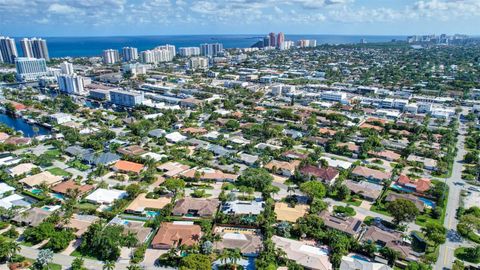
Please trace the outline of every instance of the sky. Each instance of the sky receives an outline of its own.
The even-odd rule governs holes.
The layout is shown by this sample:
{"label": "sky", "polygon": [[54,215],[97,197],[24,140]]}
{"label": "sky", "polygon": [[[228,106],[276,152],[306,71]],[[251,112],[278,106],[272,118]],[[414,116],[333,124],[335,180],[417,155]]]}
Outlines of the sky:
{"label": "sky", "polygon": [[155,35],[232,34],[264,34],[270,32],[282,32],[290,34],[383,35],[440,34],[459,34],[480,35],[480,0],[0,0],[0,34],[17,37],[40,36],[110,36]]}

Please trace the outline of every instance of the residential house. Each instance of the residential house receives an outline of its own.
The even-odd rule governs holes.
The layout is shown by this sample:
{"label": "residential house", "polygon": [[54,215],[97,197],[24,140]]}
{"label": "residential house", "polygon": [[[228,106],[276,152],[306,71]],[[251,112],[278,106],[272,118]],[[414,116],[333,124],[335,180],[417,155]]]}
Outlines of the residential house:
{"label": "residential house", "polygon": [[193,225],[193,223],[187,222],[174,222],[172,223],[162,223],[157,233],[153,239],[151,243],[152,248],[157,249],[162,249],[166,250],[180,246],[192,246],[199,243],[202,234],[200,225]]}
{"label": "residential house", "polygon": [[319,215],[323,221],[325,226],[342,232],[355,237],[361,232],[362,228],[362,221],[353,217],[341,216],[343,215],[329,213],[328,211],[324,210]]}
{"label": "residential house", "polygon": [[353,169],[352,174],[354,176],[367,179],[368,180],[376,182],[382,182],[391,178],[391,173],[385,172],[378,170],[362,166],[358,166]]}
{"label": "residential house", "polygon": [[289,162],[274,160],[272,160],[264,166],[267,169],[273,172],[284,176],[289,177],[295,173],[296,168],[300,165],[300,161],[298,160],[293,160]]}
{"label": "residential house", "polygon": [[300,241],[295,240],[281,237],[277,236],[272,236],[272,242],[275,243],[276,247],[284,251],[287,258],[294,261],[298,264],[302,266],[307,269],[314,270],[332,270],[333,267],[329,260],[328,253],[324,250],[318,247],[308,245]]}
{"label": "residential house", "polygon": [[403,194],[391,192],[386,196],[385,200],[386,202],[390,202],[394,201],[398,199],[404,199],[413,202],[420,212],[423,212],[424,208],[425,210],[425,205],[423,201],[421,200],[416,196],[412,194]]}
{"label": "residential house", "polygon": [[191,168],[190,167],[190,166],[182,164],[178,162],[167,162],[163,164],[158,166],[157,167],[158,170],[164,172],[164,174],[163,175],[167,177],[173,177]]}
{"label": "residential house", "polygon": [[407,157],[407,161],[412,162],[419,163],[423,164],[424,168],[428,170],[433,171],[437,169],[437,161],[434,159],[423,157],[417,156],[413,154],[411,154]]}
{"label": "residential house", "polygon": [[76,183],[76,182],[72,180],[68,180],[60,183],[52,187],[51,190],[56,193],[58,193],[64,195],[68,195],[70,191],[72,191],[77,190],[79,194],[80,197],[82,197],[89,192],[94,189],[94,186],[86,184],[80,185]]}
{"label": "residential house", "polygon": [[91,224],[92,224],[99,220],[100,218],[94,215],[85,215],[73,214],[71,220],[70,218],[68,224],[65,225],[66,228],[70,228],[73,229],[74,233],[77,238],[79,238],[87,231]]}
{"label": "residential house", "polygon": [[144,169],[144,165],[142,164],[137,163],[123,160],[118,160],[113,167],[113,170],[126,173],[133,173],[138,174]]}
{"label": "residential house", "polygon": [[13,221],[18,224],[31,226],[34,227],[38,226],[41,223],[54,212],[40,208],[36,207],[28,210],[27,210],[21,214],[19,214],[12,218],[12,222]]}
{"label": "residential house", "polygon": [[287,203],[282,202],[278,202],[276,203],[275,204],[275,209],[274,209],[276,216],[277,221],[286,221],[294,223],[296,222],[298,218],[302,217],[308,212],[309,208],[309,206],[304,204],[296,204],[292,206]]}
{"label": "residential house", "polygon": [[59,183],[63,180],[62,176],[53,175],[53,174],[47,171],[46,171],[30,176],[28,176],[20,180],[19,182],[29,187],[33,187],[38,186],[44,182],[47,186],[51,186]]}
{"label": "residential house", "polygon": [[355,256],[343,256],[341,262],[339,270],[392,270],[392,268],[385,264],[371,261],[367,258],[361,258],[360,254]]}
{"label": "residential house", "polygon": [[107,205],[112,203],[116,200],[124,198],[127,196],[127,192],[121,190],[111,189],[107,189],[99,188],[87,196],[85,199],[86,200],[92,203],[99,204],[105,204]]}
{"label": "residential house", "polygon": [[418,193],[424,193],[430,189],[431,187],[431,180],[427,178],[413,179],[409,178],[407,175],[401,174],[397,180],[397,184],[409,190],[411,190]]}
{"label": "residential house", "polygon": [[360,196],[367,200],[374,202],[381,194],[384,186],[373,183],[366,181],[361,181],[345,180],[344,183],[351,192]]}
{"label": "residential house", "polygon": [[214,199],[196,198],[185,197],[185,198],[178,200],[175,205],[173,209],[172,214],[176,216],[182,216],[190,218],[191,217],[212,217],[216,212],[218,208],[220,203],[218,199]]}
{"label": "residential house", "polygon": [[242,201],[238,200],[232,201],[228,201],[223,204],[221,208],[221,211],[226,214],[239,215],[259,215],[264,209],[264,203],[262,199],[255,199],[257,200],[247,201]]}
{"label": "residential house", "polygon": [[306,165],[300,169],[300,173],[305,176],[322,182],[330,186],[334,184],[336,179],[338,178],[339,174],[338,170],[334,168],[329,166],[325,167],[319,167],[311,165]]}
{"label": "residential house", "polygon": [[38,168],[37,166],[31,163],[22,163],[10,168],[8,168],[6,169],[7,173],[11,176],[15,177],[23,174],[27,174],[31,172],[34,168]]}
{"label": "residential house", "polygon": [[263,246],[262,238],[260,230],[254,229],[241,228],[231,227],[214,227],[214,233],[220,237],[220,240],[214,242],[214,250],[235,249],[239,249],[241,253],[245,256],[255,256],[262,250]]}
{"label": "residential house", "polygon": [[126,212],[131,213],[141,214],[145,212],[146,210],[150,210],[157,211],[164,208],[165,206],[171,202],[171,198],[169,197],[161,197],[156,199],[150,198],[146,198],[146,193],[141,193],[143,194],[140,194],[129,204],[125,210]]}

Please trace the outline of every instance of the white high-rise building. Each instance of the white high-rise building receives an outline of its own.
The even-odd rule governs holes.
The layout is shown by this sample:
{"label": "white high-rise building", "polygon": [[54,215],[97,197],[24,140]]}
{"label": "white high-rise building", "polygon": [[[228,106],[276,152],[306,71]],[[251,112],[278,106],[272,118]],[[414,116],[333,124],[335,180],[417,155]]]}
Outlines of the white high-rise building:
{"label": "white high-rise building", "polygon": [[20,41],[23,53],[23,56],[29,58],[34,58],[33,50],[31,40],[27,38],[24,38]]}
{"label": "white high-rise building", "polygon": [[211,57],[216,56],[221,52],[223,52],[223,44],[219,43],[214,43],[210,44],[204,43],[206,44],[201,44],[200,47],[201,55],[203,56],[207,56]]}
{"label": "white high-rise building", "polygon": [[167,50],[171,55],[172,60],[175,56],[176,54],[176,47],[173,45],[166,44],[166,45],[159,46],[154,49]]}
{"label": "white high-rise building", "polygon": [[179,55],[183,57],[197,56],[200,55],[200,48],[198,47],[183,47],[179,48]]}
{"label": "white high-rise building", "polygon": [[15,63],[15,60],[18,56],[15,40],[13,38],[0,36],[0,62],[11,63]]}
{"label": "white high-rise building", "polygon": [[193,57],[189,59],[189,68],[194,70],[197,69],[204,69],[208,68],[208,63],[209,61],[207,57]]}
{"label": "white high-rise building", "polygon": [[137,60],[139,56],[138,53],[138,49],[133,47],[125,47],[123,48],[122,49],[122,53],[123,61],[128,62],[132,61]]}
{"label": "white high-rise building", "polygon": [[45,59],[41,58],[42,59],[29,58],[21,57],[17,57],[15,60],[16,69],[17,75],[17,79],[23,81],[32,81],[37,80],[41,77],[47,75],[48,71]]}
{"label": "white high-rise building", "polygon": [[80,95],[84,93],[85,92],[84,87],[84,78],[75,74],[70,75],[64,74],[62,75],[57,76],[57,79],[60,91],[67,94],[73,94]]}
{"label": "white high-rise building", "polygon": [[48,50],[47,44],[46,40],[39,38],[32,38],[31,40],[30,38],[31,46],[32,46],[33,56],[38,59],[42,58],[48,61],[50,60]]}
{"label": "white high-rise building", "polygon": [[169,50],[165,49],[156,48],[152,50],[142,51],[140,54],[140,60],[142,63],[157,64],[163,62],[168,62],[173,60],[174,56]]}
{"label": "white high-rise building", "polygon": [[64,62],[60,64],[61,73],[63,74],[70,75],[74,74],[74,71],[73,64],[66,61],[64,61]]}
{"label": "white high-rise building", "polygon": [[108,49],[103,51],[103,62],[106,64],[114,64],[120,61],[119,53],[118,50],[110,49]]}

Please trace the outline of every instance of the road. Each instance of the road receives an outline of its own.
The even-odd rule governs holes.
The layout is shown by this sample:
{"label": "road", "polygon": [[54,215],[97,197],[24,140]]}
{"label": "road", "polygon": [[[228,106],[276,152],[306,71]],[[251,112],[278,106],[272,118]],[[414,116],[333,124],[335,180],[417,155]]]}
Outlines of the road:
{"label": "road", "polygon": [[[465,130],[464,132],[465,125],[459,121],[460,125],[458,140],[456,146],[457,150],[457,154],[454,160],[451,176],[445,180],[449,188],[449,193],[447,203],[446,216],[444,222],[444,227],[448,230],[456,230],[458,222],[456,215],[457,208],[460,206],[461,192],[465,187],[459,185],[455,185],[454,182],[459,182],[464,183],[467,187],[467,183],[462,178],[463,158],[466,153],[464,145],[465,139]],[[436,270],[441,270],[445,268],[451,268],[455,259],[454,254],[454,250],[459,247],[469,245],[465,243],[454,242],[447,237],[446,243],[440,246],[439,255],[434,268]]]}

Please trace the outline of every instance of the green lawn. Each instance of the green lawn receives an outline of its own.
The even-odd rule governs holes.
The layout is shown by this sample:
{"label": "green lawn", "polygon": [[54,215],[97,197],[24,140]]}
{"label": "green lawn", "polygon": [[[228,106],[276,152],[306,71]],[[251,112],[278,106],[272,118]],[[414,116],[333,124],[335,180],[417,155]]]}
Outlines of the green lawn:
{"label": "green lawn", "polygon": [[386,211],[384,207],[375,205],[372,205],[370,209],[371,211],[381,214],[388,216],[392,216],[391,215],[388,211]]}
{"label": "green lawn", "polygon": [[77,160],[74,160],[69,162],[68,161],[67,165],[73,168],[77,169],[81,171],[85,171],[89,169],[89,166],[85,164],[84,165],[81,161]]}
{"label": "green lawn", "polygon": [[[62,270],[62,266],[58,264],[53,263],[49,263],[51,264],[48,264],[47,268],[50,270]],[[36,261],[33,259],[28,258],[24,259],[26,260],[32,263],[32,264]]]}
{"label": "green lawn", "polygon": [[52,168],[51,168],[46,171],[48,171],[54,175],[58,176],[62,176],[67,177],[71,176],[71,173],[68,172],[60,168],[56,167]]}
{"label": "green lawn", "polygon": [[455,257],[459,258],[459,259],[472,263],[476,263],[474,264],[480,263],[480,258],[471,258],[470,253],[467,248],[463,247],[459,247],[461,248],[457,248],[454,252]]}
{"label": "green lawn", "polygon": [[61,156],[61,154],[60,150],[56,149],[51,149],[53,150],[49,150],[44,153],[44,155],[46,155],[53,158]]}
{"label": "green lawn", "polygon": [[352,205],[357,207],[361,205],[362,201],[361,199],[350,198],[347,200],[343,200],[342,202],[349,204],[347,205]]}
{"label": "green lawn", "polygon": [[86,203],[77,203],[74,207],[80,210],[95,210],[99,207],[98,206],[94,204],[88,203],[84,202]]}

